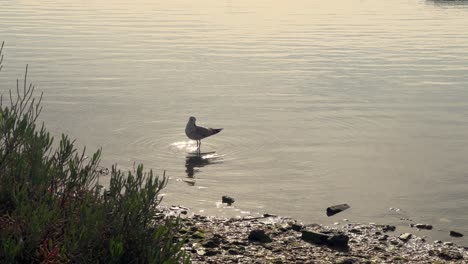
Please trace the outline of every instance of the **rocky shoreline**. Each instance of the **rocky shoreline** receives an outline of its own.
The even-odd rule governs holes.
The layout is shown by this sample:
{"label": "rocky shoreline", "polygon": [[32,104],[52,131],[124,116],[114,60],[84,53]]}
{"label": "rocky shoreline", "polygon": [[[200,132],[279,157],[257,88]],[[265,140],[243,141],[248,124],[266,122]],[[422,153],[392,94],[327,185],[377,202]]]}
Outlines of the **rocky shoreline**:
{"label": "rocky shoreline", "polygon": [[255,217],[249,216],[232,218],[210,217],[198,215],[186,216],[187,211],[182,209],[177,212],[173,209],[171,214],[183,215],[181,237],[185,238],[184,248],[191,256],[193,263],[339,263],[343,264],[348,263],[468,263],[468,248],[449,242],[433,241],[427,241],[423,238],[407,233],[399,234],[394,226],[386,225],[349,223],[339,226],[324,226],[316,224],[304,225],[292,219],[266,214],[261,217]]}

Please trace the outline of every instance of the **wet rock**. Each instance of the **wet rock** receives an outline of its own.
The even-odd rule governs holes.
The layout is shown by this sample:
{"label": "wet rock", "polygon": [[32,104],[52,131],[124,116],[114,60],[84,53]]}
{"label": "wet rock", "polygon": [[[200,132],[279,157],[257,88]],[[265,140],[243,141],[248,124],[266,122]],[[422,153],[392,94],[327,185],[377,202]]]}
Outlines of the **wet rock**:
{"label": "wet rock", "polygon": [[254,241],[263,243],[267,243],[272,242],[272,240],[267,234],[266,235],[264,230],[256,229],[258,230],[252,230],[249,235],[248,238],[249,241]]}
{"label": "wet rock", "polygon": [[351,207],[347,204],[341,204],[337,205],[331,206],[326,209],[326,212],[327,216],[331,216],[343,211],[350,208]]}
{"label": "wet rock", "polygon": [[262,244],[263,248],[265,248],[265,249],[273,251],[274,249],[274,247],[269,244]]}
{"label": "wet rock", "polygon": [[262,217],[266,217],[264,218],[269,217],[277,217],[277,216],[273,214],[266,213],[262,215],[264,216]]}
{"label": "wet rock", "polygon": [[353,228],[348,231],[351,233],[358,234],[362,234],[362,231],[359,229]]}
{"label": "wet rock", "polygon": [[407,261],[404,257],[400,256],[394,256],[392,259],[392,263],[407,263]]}
{"label": "wet rock", "polygon": [[433,226],[429,224],[425,224],[417,223],[419,224],[414,224],[413,226],[419,229],[423,229],[430,230],[434,227]]}
{"label": "wet rock", "polygon": [[284,264],[285,262],[280,258],[275,258],[277,259],[273,259],[271,263],[274,264]]}
{"label": "wet rock", "polygon": [[301,224],[293,223],[291,226],[292,230],[299,232],[300,231],[303,229],[303,225]]}
{"label": "wet rock", "polygon": [[242,253],[243,252],[236,248],[232,248],[228,250],[228,253],[232,255],[241,255]]}
{"label": "wet rock", "polygon": [[330,236],[326,242],[326,244],[332,247],[345,248],[349,247],[348,246],[349,238],[347,235],[341,234]]}
{"label": "wet rock", "polygon": [[218,250],[211,249],[207,249],[204,255],[207,256],[212,256],[216,255],[220,253]]}
{"label": "wet rock", "polygon": [[325,244],[328,239],[330,236],[326,234],[318,232],[307,230],[302,230],[301,232],[302,234],[301,239],[310,243],[317,244]]}
{"label": "wet rock", "polygon": [[229,205],[229,206],[233,204],[232,203],[236,202],[235,201],[235,199],[231,197],[227,196],[222,196],[222,203],[225,203]]}
{"label": "wet rock", "polygon": [[439,251],[438,256],[443,259],[446,260],[458,260],[463,259],[463,255],[459,252],[454,250],[443,249]]}
{"label": "wet rock", "polygon": [[231,243],[232,245],[239,246],[247,246],[248,244],[247,242],[241,241],[235,241]]}
{"label": "wet rock", "polygon": [[385,232],[392,232],[396,230],[396,227],[391,225],[385,225],[382,227],[382,231]]}
{"label": "wet rock", "polygon": [[450,231],[450,236],[455,237],[463,237],[463,234],[455,231]]}
{"label": "wet rock", "polygon": [[446,241],[448,242],[444,242],[443,245],[448,246],[453,246],[454,243],[452,242]]}
{"label": "wet rock", "polygon": [[360,263],[358,259],[350,257],[342,257],[344,258],[340,258],[334,263],[339,264],[351,264]]}
{"label": "wet rock", "polygon": [[207,240],[202,243],[202,246],[206,248],[214,248],[219,247],[219,246],[221,243],[221,238],[219,236],[215,236]]}
{"label": "wet rock", "polygon": [[400,235],[399,238],[400,240],[405,241],[409,240],[412,236],[412,234],[410,233],[404,233]]}
{"label": "wet rock", "polygon": [[373,249],[373,250],[378,251],[385,251],[385,249],[382,249],[384,248],[378,246],[374,246]]}
{"label": "wet rock", "polygon": [[301,239],[310,243],[321,245],[324,244],[333,247],[343,248],[347,248],[348,246],[349,238],[347,235],[341,234],[326,234],[324,233],[307,230],[301,230],[302,234]]}
{"label": "wet rock", "polygon": [[276,229],[281,232],[286,232],[291,229],[290,225],[286,223],[281,223],[283,224],[275,224]]}
{"label": "wet rock", "polygon": [[386,241],[388,237],[388,235],[384,235],[380,237],[377,239],[380,241]]}

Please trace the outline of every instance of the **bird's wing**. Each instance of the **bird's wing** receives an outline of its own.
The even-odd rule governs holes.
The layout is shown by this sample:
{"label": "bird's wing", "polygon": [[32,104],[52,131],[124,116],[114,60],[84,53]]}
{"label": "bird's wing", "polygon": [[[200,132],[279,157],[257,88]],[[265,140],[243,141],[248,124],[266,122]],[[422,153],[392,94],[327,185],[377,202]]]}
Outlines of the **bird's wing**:
{"label": "bird's wing", "polygon": [[207,137],[213,135],[214,133],[212,129],[211,128],[207,128],[199,126],[196,126],[196,133],[203,137]]}

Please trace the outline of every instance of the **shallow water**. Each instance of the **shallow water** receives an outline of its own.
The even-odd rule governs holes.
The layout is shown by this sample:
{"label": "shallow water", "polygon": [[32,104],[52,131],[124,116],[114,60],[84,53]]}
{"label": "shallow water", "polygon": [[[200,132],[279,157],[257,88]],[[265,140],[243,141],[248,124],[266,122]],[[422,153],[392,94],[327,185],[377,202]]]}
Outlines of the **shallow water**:
{"label": "shallow water", "polygon": [[[171,180],[165,192],[165,203],[189,206],[195,212],[225,215],[266,212],[289,216],[308,222],[333,223],[347,217],[350,221],[407,224],[402,218],[433,224],[437,230],[421,234],[449,240],[448,230],[454,229],[468,235],[468,23],[468,1],[385,1],[381,0],[321,1],[213,1],[105,1],[12,1],[0,0],[0,40],[6,41],[4,67],[0,75],[2,93],[14,87],[16,78],[20,78],[28,62],[30,68],[29,77],[45,95],[42,119],[54,134],[67,133],[89,149],[104,148],[104,166],[118,163],[123,169],[131,169],[135,161],[162,174],[164,169]],[[196,116],[200,125],[225,128],[221,133],[203,141],[201,157],[195,154],[195,143],[188,140],[183,131],[190,115]],[[325,208],[331,204],[350,203],[352,208],[331,218],[325,217]],[[222,194],[237,198],[233,209],[219,204]],[[467,238],[454,240],[468,245]]]}

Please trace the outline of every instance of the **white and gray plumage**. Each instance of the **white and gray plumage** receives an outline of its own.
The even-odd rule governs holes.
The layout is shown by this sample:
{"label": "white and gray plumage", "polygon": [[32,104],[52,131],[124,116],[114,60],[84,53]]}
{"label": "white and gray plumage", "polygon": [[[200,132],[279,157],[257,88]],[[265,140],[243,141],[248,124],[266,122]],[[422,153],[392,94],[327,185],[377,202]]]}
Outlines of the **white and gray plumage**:
{"label": "white and gray plumage", "polygon": [[221,128],[219,129],[207,128],[199,126],[196,125],[196,118],[194,117],[190,117],[186,126],[185,132],[188,138],[192,139],[197,141],[197,149],[199,150],[201,146],[201,139],[211,136],[218,133],[223,129]]}

